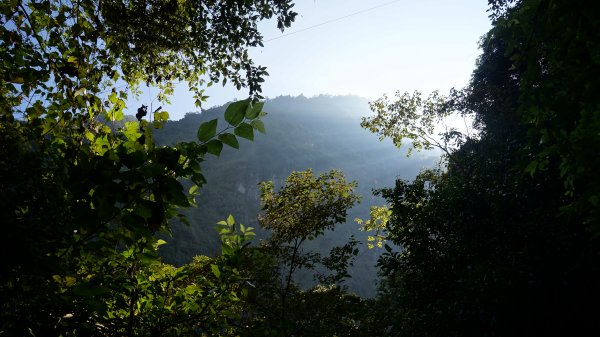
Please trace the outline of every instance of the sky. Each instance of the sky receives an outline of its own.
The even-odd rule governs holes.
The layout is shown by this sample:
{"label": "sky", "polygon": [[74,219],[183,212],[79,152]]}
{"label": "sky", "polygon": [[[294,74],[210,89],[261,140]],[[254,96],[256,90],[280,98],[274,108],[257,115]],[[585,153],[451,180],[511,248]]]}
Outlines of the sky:
{"label": "sky", "polygon": [[[266,66],[269,75],[263,84],[263,97],[274,98],[281,95],[303,95],[309,97],[321,94],[340,95],[352,94],[374,100],[386,93],[420,90],[426,94],[436,89],[446,93],[452,87],[460,88],[467,84],[479,53],[478,41],[491,27],[487,14],[487,0],[297,0],[295,8],[299,15],[292,26],[283,33],[277,29],[275,21],[260,22],[259,27],[264,36],[264,47],[250,50],[250,54],[256,64]],[[188,112],[199,112],[185,85],[179,84],[171,101],[171,106],[164,107],[170,114],[172,119],[180,119]],[[235,99],[245,99],[248,95],[247,90],[238,91],[230,86],[215,85],[205,91],[209,98],[203,107],[207,108],[224,104]],[[142,87],[144,93],[137,102],[128,102],[129,107],[138,106],[156,95],[157,89]]]}

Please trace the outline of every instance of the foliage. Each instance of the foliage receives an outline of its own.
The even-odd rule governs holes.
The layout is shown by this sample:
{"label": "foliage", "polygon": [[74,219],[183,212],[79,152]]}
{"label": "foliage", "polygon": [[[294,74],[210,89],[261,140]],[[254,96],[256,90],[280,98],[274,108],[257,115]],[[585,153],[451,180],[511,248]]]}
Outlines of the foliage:
{"label": "foliage", "polygon": [[[600,235],[600,209],[597,204],[600,199],[600,182],[594,175],[600,164],[597,154],[600,150],[600,136],[597,131],[600,127],[600,98],[595,94],[600,85],[600,42],[597,34],[600,24],[595,16],[591,14],[586,3],[530,1],[519,3],[496,24],[506,37],[507,55],[521,74],[518,111],[522,122],[528,126],[526,152],[531,153],[526,170],[533,175],[540,171],[550,172],[557,169],[567,197],[571,199],[562,209],[568,216],[584,215],[584,222],[595,235]],[[528,42],[524,45],[521,39],[528,35]],[[541,24],[545,29],[538,29]]]}
{"label": "foliage", "polygon": [[[248,86],[252,95],[257,95],[266,72],[264,67],[255,66],[248,56],[247,47],[262,45],[262,36],[258,33],[257,22],[276,15],[279,29],[287,28],[295,18],[291,2],[285,0],[263,1],[249,1],[235,5],[213,1],[183,1],[167,0],[137,1],[102,1],[88,0],[71,3],[56,1],[14,1],[5,1],[1,8],[3,28],[2,68],[3,90],[1,105],[5,108],[19,105],[26,99],[31,107],[38,101],[45,106],[67,99],[70,108],[84,108],[87,101],[91,105],[103,103],[93,98],[121,79],[133,89],[141,82],[161,87],[161,97],[166,99],[176,81],[186,81],[190,86],[199,105],[203,99],[203,86],[210,83],[231,81],[239,88]],[[31,109],[26,114],[40,113],[39,109]],[[62,110],[57,105],[53,114],[60,114]]]}
{"label": "foliage", "polygon": [[[413,94],[396,92],[396,100],[391,102],[387,94],[370,104],[370,108],[376,115],[368,117],[363,117],[361,124],[362,127],[380,136],[380,140],[390,138],[396,146],[400,147],[406,141],[411,143],[407,153],[407,157],[411,155],[413,149],[420,150],[431,150],[435,148],[439,149],[447,156],[471,136],[467,126],[467,134],[460,133],[456,126],[450,126],[446,124],[455,113],[452,99],[442,96],[436,91],[432,93],[424,101],[420,92],[415,91]],[[466,127],[465,115],[469,113],[464,111],[461,114]],[[440,131],[439,126],[444,126]]]}
{"label": "foliage", "polygon": [[[139,246],[135,246],[103,260],[101,264],[94,260],[83,261],[80,265],[80,270],[73,276],[62,276],[56,275],[52,278],[59,284],[61,296],[67,296],[76,302],[72,312],[61,317],[55,329],[64,333],[87,333],[101,335],[189,335],[193,333],[212,334],[231,330],[230,321],[239,319],[239,306],[242,282],[238,269],[243,248],[253,234],[242,227],[237,231],[231,216],[221,232],[223,244],[223,255],[213,259],[203,256],[195,257],[192,262],[178,268],[160,262],[158,258],[156,248],[165,242],[159,239],[154,245],[155,250],[145,249],[139,253]],[[103,314],[92,318],[81,314],[87,310],[90,303],[97,305]]]}
{"label": "foliage", "polygon": [[596,316],[600,295],[597,285],[600,278],[596,207],[591,206],[600,190],[597,177],[590,170],[598,167],[597,96],[599,63],[592,58],[599,45],[597,21],[590,16],[588,7],[581,2],[524,0],[520,1],[493,1],[494,28],[482,39],[482,52],[468,88],[451,93],[449,102],[459,113],[472,114],[479,133],[478,138],[468,138],[455,150],[448,153],[446,170],[425,170],[412,182],[398,180],[395,187],[378,192],[389,202],[393,214],[384,229],[386,238],[402,250],[388,250],[379,261],[382,276],[379,304],[395,308],[389,321],[391,335],[412,336],[443,336],[568,335],[581,330],[587,336],[598,329]]}
{"label": "foliage", "polygon": [[318,285],[308,290],[298,293],[290,307],[289,313],[294,323],[293,330],[293,335],[299,335],[308,337],[331,336],[374,336],[379,334],[369,331],[366,322],[369,318],[372,301],[361,298],[354,294],[349,293],[339,286],[329,285]]}
{"label": "foliage", "polygon": [[[438,159],[431,153],[416,153],[410,158],[404,158],[404,147],[399,154],[391,142],[380,142],[371,134],[360,127],[360,117],[369,113],[368,100],[354,96],[320,96],[311,98],[282,96],[265,101],[264,109],[270,113],[262,119],[268,131],[267,137],[256,137],[253,143],[239,140],[240,152],[224,147],[219,160],[205,161],[202,166],[203,174],[210,183],[204,186],[198,198],[198,206],[185,213],[194,226],[176,224],[173,229],[174,239],[161,249],[166,261],[177,264],[185,263],[192,256],[199,254],[213,255],[219,252],[219,238],[212,230],[214,223],[232,213],[245,224],[256,227],[258,238],[266,238],[268,233],[260,229],[256,215],[260,210],[258,181],[273,180],[276,186],[281,186],[291,171],[312,168],[314,172],[325,172],[335,168],[343,171],[347,180],[356,180],[358,185],[355,191],[365,197],[365,201],[349,209],[346,225],[336,226],[335,232],[328,232],[321,238],[307,243],[307,248],[327,256],[331,246],[343,246],[353,234],[358,241],[364,241],[368,233],[359,231],[352,219],[369,215],[369,205],[382,203],[381,199],[371,196],[371,188],[379,188],[393,184],[396,177],[411,178],[418,174],[420,168],[434,165]],[[174,144],[179,141],[195,139],[197,128],[201,123],[219,117],[220,124],[226,106],[210,108],[201,114],[189,114],[181,121],[171,121],[154,134],[157,144]],[[364,245],[349,272],[352,276],[343,283],[361,296],[374,296],[376,291],[376,275],[375,260],[380,250],[367,251]],[[300,277],[299,284],[303,287],[310,287],[313,282],[312,277]]]}
{"label": "foliage", "polygon": [[[259,279],[249,311],[256,316],[250,323],[253,330],[267,329],[271,333],[282,336],[303,335],[329,335],[324,328],[326,320],[341,322],[355,314],[350,307],[347,316],[332,316],[335,306],[351,306],[344,301],[362,302],[358,297],[346,294],[337,287],[314,288],[308,291],[300,291],[294,280],[295,274],[299,269],[314,269],[319,263],[334,273],[330,275],[320,275],[319,281],[329,285],[340,283],[348,276],[347,269],[358,252],[356,248],[358,241],[351,239],[346,245],[333,248],[328,256],[323,257],[318,253],[304,250],[304,243],[323,235],[326,230],[333,230],[335,225],[345,222],[347,210],[360,200],[359,196],[354,193],[356,182],[347,183],[340,171],[331,171],[315,177],[311,171],[292,172],[284,185],[276,193],[273,182],[261,182],[263,212],[259,216],[259,224],[270,231],[270,237],[262,242],[257,254],[263,255],[262,259],[252,259],[268,262],[251,270],[252,278]],[[305,315],[301,307],[323,300],[323,296],[328,297],[333,302],[320,304],[327,305],[324,315]],[[310,328],[315,330],[309,333]]]}
{"label": "foliage", "polygon": [[[270,182],[261,182],[261,202],[264,210],[259,216],[259,222],[262,228],[269,230],[271,234],[262,244],[268,252],[276,257],[288,270],[284,273],[283,280],[285,286],[284,295],[290,286],[294,271],[304,268],[314,268],[316,263],[321,261],[319,253],[302,253],[302,247],[304,243],[323,235],[328,230],[333,230],[336,224],[345,223],[348,209],[360,200],[360,196],[355,194],[356,182],[347,183],[340,171],[333,170],[315,177],[310,169],[302,172],[292,172],[286,180],[286,184],[278,192],[274,192],[274,184]],[[346,246],[332,249],[330,257],[324,259],[323,263],[338,274],[330,278],[322,277],[321,280],[330,279],[335,283],[341,281],[346,275],[347,263],[337,264],[332,259],[338,262],[343,261],[348,262],[351,256],[357,254],[358,250],[354,248],[358,242],[351,239]]]}
{"label": "foliage", "polygon": [[[206,182],[199,165],[210,154],[219,155],[224,143],[235,148],[238,137],[253,139],[254,130],[262,131],[262,103],[246,100],[230,104],[224,125],[212,120],[201,126],[196,140],[159,148],[153,140],[153,130],[161,128],[168,118],[168,113],[159,109],[149,112],[145,106],[138,108],[137,121],[124,120],[125,99],[143,83],[161,88],[159,99],[166,102],[175,81],[187,81],[199,104],[204,99],[201,87],[220,80],[230,80],[238,86],[249,86],[251,96],[258,97],[265,68],[254,66],[247,56],[247,48],[259,44],[262,38],[256,29],[257,21],[277,15],[280,29],[288,26],[295,16],[288,1],[247,1],[241,4],[215,2],[177,1],[15,1],[0,3],[0,60],[0,118],[1,148],[0,205],[3,215],[3,231],[8,243],[2,246],[0,289],[0,332],[11,335],[154,335],[227,329],[228,308],[237,298],[237,275],[229,257],[240,252],[227,253],[213,261],[176,268],[160,263],[157,252],[160,242],[154,234],[170,232],[169,220],[175,217],[185,221],[179,210],[193,205],[199,188]],[[214,276],[193,274],[209,264]],[[152,123],[143,118],[148,112],[152,115]],[[187,178],[189,189],[182,187]]]}
{"label": "foliage", "polygon": [[374,232],[374,235],[367,236],[367,244],[369,249],[373,249],[375,247],[382,248],[387,237],[383,234],[386,230],[392,213],[388,206],[384,205],[385,206],[371,206],[370,211],[370,219],[364,220],[356,217],[355,222],[361,226],[361,230],[367,232]]}
{"label": "foliage", "polygon": [[292,172],[286,180],[286,184],[276,194],[273,182],[261,182],[261,203],[264,211],[259,218],[260,223],[263,228],[273,231],[270,240],[276,244],[283,243],[288,244],[298,240],[311,240],[321,235],[327,230],[331,230],[337,224],[345,221],[347,210],[361,199],[352,192],[357,187],[355,182],[347,183],[340,172],[334,170],[315,177],[310,169],[302,172]]}
{"label": "foliage", "polygon": [[[6,322],[15,326],[6,329],[35,328],[30,322],[37,322],[41,329],[56,325],[59,321],[77,326],[78,333],[91,320],[87,329],[110,326],[117,323],[103,324],[99,322],[107,317],[112,321],[120,316],[111,317],[109,313],[122,311],[126,302],[113,297],[129,297],[131,303],[137,302],[137,295],[126,284],[152,276],[159,278],[164,269],[154,269],[158,259],[155,232],[169,231],[168,219],[177,216],[185,220],[178,212],[178,208],[191,206],[198,187],[205,182],[198,164],[207,153],[217,154],[221,146],[216,133],[203,127],[198,137],[206,141],[198,143],[182,143],[172,147],[154,147],[148,131],[142,145],[139,141],[143,136],[136,126],[131,128],[128,123],[117,133],[103,127],[86,131],[86,139],[66,139],[69,143],[56,141],[62,138],[37,137],[39,144],[31,143],[37,131],[18,121],[14,121],[12,130],[6,135],[22,132],[9,141],[16,149],[8,149],[7,157],[11,163],[4,178],[17,174],[13,180],[3,180],[7,187],[2,191],[14,191],[9,199],[6,194],[3,206],[16,215],[7,219],[8,226],[5,231],[15,246],[6,246],[5,257],[18,246],[24,253],[14,259],[3,258],[3,265],[13,274],[3,281],[3,292]],[[50,280],[70,279],[74,287],[94,288],[91,292],[83,292],[84,299],[80,302]],[[186,193],[177,178],[188,177],[194,185]],[[108,297],[102,300],[85,298],[97,295],[98,288]],[[141,327],[130,321],[129,334]],[[76,315],[82,319],[61,320],[65,315]],[[50,311],[46,316],[50,322],[40,319],[41,311]],[[250,112],[252,105],[248,100],[237,103],[246,105]],[[122,329],[113,327],[106,330],[116,333]],[[225,132],[227,128],[217,134],[235,136]],[[36,190],[36,184],[49,187]],[[218,149],[211,148],[211,144],[220,144]],[[98,145],[106,139],[106,146]],[[59,296],[62,300],[56,301],[55,296]]]}

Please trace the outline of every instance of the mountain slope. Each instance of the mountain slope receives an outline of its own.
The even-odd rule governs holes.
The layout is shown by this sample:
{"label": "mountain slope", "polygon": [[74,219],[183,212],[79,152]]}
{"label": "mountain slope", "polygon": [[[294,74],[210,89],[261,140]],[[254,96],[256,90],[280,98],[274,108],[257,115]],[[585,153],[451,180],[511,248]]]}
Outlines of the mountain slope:
{"label": "mountain slope", "polygon": [[[412,179],[421,168],[435,165],[437,158],[430,154],[421,155],[417,154],[407,160],[404,150],[399,150],[389,142],[380,142],[377,137],[360,127],[360,118],[371,114],[367,99],[351,96],[320,96],[312,98],[285,96],[266,101],[264,109],[268,114],[264,119],[267,135],[257,134],[253,142],[241,141],[239,150],[224,148],[220,158],[211,157],[204,163],[203,170],[208,182],[201,191],[197,207],[187,213],[193,226],[175,225],[172,238],[162,251],[167,261],[177,264],[188,261],[192,256],[200,254],[213,255],[220,250],[220,244],[214,228],[216,222],[232,214],[237,221],[249,226],[258,227],[256,217],[260,210],[258,182],[268,180],[274,181],[278,187],[291,172],[311,168],[317,173],[335,169],[341,169],[348,180],[358,180],[358,191],[363,197],[362,203],[351,210],[347,223],[339,226],[334,233],[329,233],[321,240],[312,244],[327,251],[336,244],[343,244],[351,234],[363,240],[366,233],[359,232],[353,218],[358,217],[367,218],[370,206],[384,203],[378,198],[372,196],[371,189],[392,186],[397,177]],[[210,109],[200,114],[187,114],[182,120],[168,123],[156,136],[157,141],[164,144],[195,139],[198,127],[202,122],[223,116],[225,106]],[[349,287],[364,296],[373,295],[376,271],[374,267],[378,251],[369,251],[363,245],[348,282]],[[310,284],[310,275],[302,275],[304,284]]]}

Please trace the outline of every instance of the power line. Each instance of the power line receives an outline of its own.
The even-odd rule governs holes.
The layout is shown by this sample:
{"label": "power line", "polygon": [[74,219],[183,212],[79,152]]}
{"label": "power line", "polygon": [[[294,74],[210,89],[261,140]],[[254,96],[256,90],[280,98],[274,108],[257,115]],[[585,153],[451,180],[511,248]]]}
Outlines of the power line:
{"label": "power line", "polygon": [[302,32],[319,27],[324,25],[343,20],[344,19],[360,14],[374,10],[383,7],[390,5],[397,2],[402,0],[395,0],[375,6],[358,11],[344,16],[333,19],[311,26],[292,32],[280,35],[280,36],[264,40],[264,42],[269,42]]}

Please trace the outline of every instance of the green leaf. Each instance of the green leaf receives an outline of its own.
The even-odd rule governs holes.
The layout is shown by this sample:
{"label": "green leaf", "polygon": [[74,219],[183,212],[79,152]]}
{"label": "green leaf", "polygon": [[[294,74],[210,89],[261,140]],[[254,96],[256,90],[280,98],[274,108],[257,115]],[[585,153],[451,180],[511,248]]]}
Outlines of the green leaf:
{"label": "green leaf", "polygon": [[230,124],[234,126],[238,125],[244,120],[245,112],[249,102],[249,98],[245,100],[239,101],[231,103],[227,108],[224,115],[225,120]]}
{"label": "green leaf", "polygon": [[198,292],[200,288],[195,284],[191,284],[193,285],[190,285],[185,288],[185,292],[187,295],[191,295],[196,293]]}
{"label": "green leaf", "polygon": [[221,246],[222,251],[222,255],[227,256],[233,255],[234,254],[234,250],[229,244],[223,243]]}
{"label": "green leaf", "polygon": [[206,143],[208,153],[212,154],[216,156],[219,156],[221,152],[223,147],[223,143],[219,140],[215,139],[213,139]]}
{"label": "green leaf", "polygon": [[538,162],[537,160],[533,160],[526,166],[525,171],[525,172],[530,174],[533,177],[537,168],[538,168]]}
{"label": "green leaf", "polygon": [[173,178],[168,178],[163,181],[163,187],[165,187],[168,195],[165,195],[171,203],[180,206],[185,207],[189,206],[189,202],[186,196],[183,191],[183,187],[180,182]]}
{"label": "green leaf", "polygon": [[198,131],[197,135],[199,140],[203,142],[206,142],[212,138],[216,135],[216,130],[218,122],[218,119],[214,119],[207,122],[202,123],[199,128]]}
{"label": "green leaf", "polygon": [[78,96],[85,95],[86,91],[86,88],[80,88],[74,92],[74,96],[76,97]]}
{"label": "green leaf", "polygon": [[188,194],[192,195],[197,194],[198,189],[199,191],[199,186],[197,185],[193,185],[189,188],[188,193]]}
{"label": "green leaf", "polygon": [[118,100],[118,98],[116,92],[113,91],[108,97],[109,101],[114,104],[116,104]]}
{"label": "green leaf", "polygon": [[109,110],[108,115],[110,120],[113,121],[121,121],[124,117],[122,106],[118,105],[114,105],[116,106],[112,108],[114,109]]}
{"label": "green leaf", "polygon": [[257,102],[249,104],[246,110],[246,118],[250,119],[254,119],[258,117],[262,111],[264,104],[264,102]]}
{"label": "green leaf", "polygon": [[[124,128],[122,132],[126,137],[128,140],[132,141],[136,141],[141,135],[141,134],[139,130],[139,124],[140,123],[131,121],[129,122],[125,122]],[[88,138],[89,140],[93,140],[93,138]],[[92,137],[94,135],[90,133]]]}
{"label": "green leaf", "polygon": [[257,120],[253,120],[250,124],[254,127],[253,128],[264,134],[266,133],[265,130],[264,124],[261,120],[255,119]]}
{"label": "green leaf", "polygon": [[226,133],[222,134],[217,138],[225,144],[236,149],[239,149],[239,143],[235,135],[229,133]]}
{"label": "green leaf", "polygon": [[154,114],[154,121],[158,121],[163,123],[167,122],[169,117],[169,113],[166,111],[160,111],[155,113]]}
{"label": "green leaf", "polygon": [[243,123],[234,129],[234,131],[235,135],[252,141],[254,137],[253,131],[253,127],[249,124],[247,123]]}
{"label": "green leaf", "polygon": [[229,226],[233,226],[235,222],[234,217],[230,214],[227,219],[227,223]]}
{"label": "green leaf", "polygon": [[211,265],[211,269],[214,275],[218,278],[220,278],[221,273],[218,266],[216,265]]}

